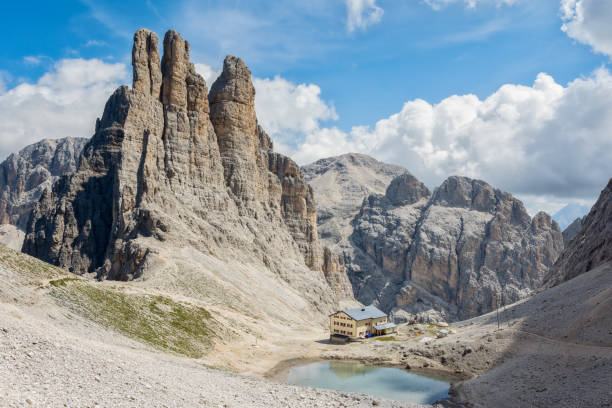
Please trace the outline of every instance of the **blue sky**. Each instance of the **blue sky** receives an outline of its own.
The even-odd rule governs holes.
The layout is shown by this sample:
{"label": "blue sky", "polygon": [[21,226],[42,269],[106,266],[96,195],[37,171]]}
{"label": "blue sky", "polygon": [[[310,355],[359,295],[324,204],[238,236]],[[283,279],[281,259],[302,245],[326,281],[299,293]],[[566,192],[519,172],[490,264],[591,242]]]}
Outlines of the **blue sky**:
{"label": "blue sky", "polygon": [[[563,84],[608,62],[607,56],[594,54],[589,47],[576,42],[562,32],[558,0],[530,1],[520,5],[497,5],[492,2],[471,9],[460,2],[437,11],[419,0],[391,0],[377,2],[384,12],[382,21],[363,30],[348,31],[346,5],[341,1],[294,1],[278,2],[246,0],[168,2],[150,0],[146,1],[76,1],[47,2],[33,1],[12,2],[3,6],[14,18],[8,19],[2,29],[12,40],[6,42],[1,54],[0,66],[15,82],[36,79],[55,61],[64,58],[82,57],[129,63],[132,35],[140,27],[147,27],[163,35],[168,28],[174,28],[192,43],[192,60],[219,68],[226,53],[242,56],[257,77],[281,76],[296,83],[316,83],[322,90],[322,97],[333,103],[338,115],[337,126],[348,131],[352,125],[372,123],[397,111],[407,99],[421,98],[434,103],[450,95],[472,93],[484,98],[504,83],[531,84],[538,72],[546,72]],[[39,57],[42,63],[36,65],[23,59],[28,56]]]}
{"label": "blue sky", "polygon": [[[0,125],[2,157],[40,137],[88,136],[111,88],[130,80],[131,37],[138,27],[148,27],[160,35],[173,28],[192,44],[192,59],[203,71],[218,71],[226,53],[242,57],[252,70],[258,94],[258,114],[280,149],[303,163],[352,149],[405,166],[432,187],[453,173],[480,178],[522,197],[532,213],[541,208],[552,212],[569,202],[591,203],[612,174],[612,160],[597,153],[610,147],[604,130],[610,125],[605,118],[612,109],[612,100],[604,92],[612,83],[609,70],[611,48],[607,28],[612,7],[607,0],[354,0],[271,1],[255,0],[101,1],[86,0],[51,2],[26,1],[4,4],[3,38],[7,39],[0,53],[0,108],[19,105],[19,116],[4,109],[10,124]],[[78,114],[78,126],[67,122]],[[566,169],[568,162],[581,164]],[[38,126],[36,118],[47,118]],[[586,140],[595,146],[583,147]]]}

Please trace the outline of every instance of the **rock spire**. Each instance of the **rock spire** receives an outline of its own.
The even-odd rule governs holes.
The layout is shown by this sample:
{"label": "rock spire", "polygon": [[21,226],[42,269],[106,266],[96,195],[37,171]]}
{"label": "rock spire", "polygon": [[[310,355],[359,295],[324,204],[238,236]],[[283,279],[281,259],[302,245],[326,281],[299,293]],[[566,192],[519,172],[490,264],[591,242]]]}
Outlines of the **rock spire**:
{"label": "rock spire", "polygon": [[[135,33],[132,58],[134,73],[133,88],[121,87],[109,98],[92,138],[85,146],[78,171],[62,178],[38,203],[28,226],[23,251],[49,262],[69,268],[76,273],[95,272],[99,278],[129,280],[155,272],[160,259],[172,258],[179,248],[189,248],[225,261],[259,265],[272,271],[321,310],[330,311],[335,299],[353,297],[344,268],[335,255],[325,252],[318,240],[313,194],[294,161],[273,151],[270,139],[257,122],[254,106],[255,92],[248,68],[241,59],[229,56],[225,59],[223,71],[209,92],[205,83],[190,60],[190,46],[176,31],[167,31],[160,63],[156,33],[141,28]],[[333,293],[330,284],[342,292]]]}

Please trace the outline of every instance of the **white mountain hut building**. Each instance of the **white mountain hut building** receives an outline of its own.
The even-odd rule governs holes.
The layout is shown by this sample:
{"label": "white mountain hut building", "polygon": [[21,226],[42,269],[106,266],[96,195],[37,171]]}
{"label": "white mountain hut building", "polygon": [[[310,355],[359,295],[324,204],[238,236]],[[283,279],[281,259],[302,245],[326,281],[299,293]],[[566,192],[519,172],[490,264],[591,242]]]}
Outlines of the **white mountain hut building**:
{"label": "white mountain hut building", "polygon": [[356,339],[389,334],[396,331],[396,325],[388,321],[388,318],[386,314],[374,306],[371,305],[358,308],[341,310],[330,315],[330,336],[345,336],[351,339]]}

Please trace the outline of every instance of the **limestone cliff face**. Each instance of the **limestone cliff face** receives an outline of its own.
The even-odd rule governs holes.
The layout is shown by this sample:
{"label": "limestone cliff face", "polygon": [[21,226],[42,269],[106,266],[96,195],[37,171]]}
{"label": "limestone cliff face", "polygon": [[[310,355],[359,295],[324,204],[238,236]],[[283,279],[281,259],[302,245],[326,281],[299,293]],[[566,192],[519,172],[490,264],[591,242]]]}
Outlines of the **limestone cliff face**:
{"label": "limestone cliff face", "polygon": [[75,171],[78,164],[78,159],[87,140],[83,138],[69,138],[55,140],[46,139],[26,147],[16,154],[11,154],[5,161],[0,164],[0,223],[5,224],[11,224],[22,230],[26,229],[28,219],[32,210],[44,190],[51,187],[53,183],[61,176]]}
{"label": "limestone cliff face", "polygon": [[544,276],[563,248],[562,236],[557,224],[545,213],[540,213],[531,219],[520,202],[509,194],[493,188],[484,182],[463,177],[449,177],[431,196],[427,189],[411,175],[403,175],[393,180],[385,195],[373,195],[365,200],[360,211],[353,222],[354,230],[351,240],[358,249],[357,254],[348,264],[357,299],[363,302],[377,302],[387,310],[393,310],[397,318],[444,319],[468,318],[493,310],[498,302],[510,303],[526,296],[533,290],[541,286]]}
{"label": "limestone cliff face", "polygon": [[577,218],[563,230],[562,234],[563,234],[564,245],[566,248],[569,243],[581,230],[585,220],[586,216],[581,218]]}
{"label": "limestone cliff face", "polygon": [[[250,71],[241,59],[229,56],[224,61],[223,71],[212,86],[209,98],[211,109],[210,117],[217,135],[220,154],[224,172],[225,182],[229,187],[232,195],[240,208],[246,211],[262,209],[279,202],[279,196],[278,181],[268,179],[268,164],[260,143],[254,105],[255,90],[251,82]],[[273,189],[269,189],[270,183],[276,184]]]}
{"label": "limestone cliff face", "polygon": [[432,193],[405,169],[383,163],[365,155],[348,154],[320,160],[303,168],[307,181],[313,186],[319,214],[318,221],[320,238],[334,251],[342,256],[357,299],[365,304],[374,303],[395,316],[396,320],[454,320],[473,316],[490,311],[499,303],[509,303],[527,296],[542,286],[545,276],[563,249],[563,238],[557,223],[543,212],[531,218],[520,201],[482,181],[459,177],[451,177]]}
{"label": "limestone cliff face", "polygon": [[546,286],[551,287],[571,279],[592,269],[612,259],[612,178],[602,191],[598,199],[582,222],[582,227],[569,242],[563,252],[546,278]]}
{"label": "limestone cliff face", "polygon": [[312,189],[304,180],[299,167],[293,160],[280,154],[269,151],[268,158],[269,170],[278,177],[281,187],[281,195],[280,200],[282,217],[289,230],[304,256],[306,264],[310,267],[318,270],[322,268],[324,264],[322,248],[318,243],[316,220],[316,209]]}
{"label": "limestone cliff face", "polygon": [[315,206],[311,189],[305,182],[298,166],[288,158],[273,152],[271,140],[257,124],[254,107],[254,90],[248,69],[242,60],[229,56],[225,59],[223,72],[208,92],[204,79],[198,75],[189,59],[189,44],[173,31],[166,33],[160,65],[156,33],[141,28],[134,36],[133,61],[133,88],[121,87],[110,98],[96,127],[96,132],[84,150],[78,171],[61,179],[50,192],[42,197],[29,224],[23,250],[46,261],[69,268],[76,273],[94,272],[101,278],[127,280],[145,275],[154,261],[173,249],[189,247],[222,260],[261,265],[273,271],[322,311],[331,310],[334,300],[353,293],[333,294],[327,282],[348,281],[342,265],[331,254],[327,257],[317,238]]}

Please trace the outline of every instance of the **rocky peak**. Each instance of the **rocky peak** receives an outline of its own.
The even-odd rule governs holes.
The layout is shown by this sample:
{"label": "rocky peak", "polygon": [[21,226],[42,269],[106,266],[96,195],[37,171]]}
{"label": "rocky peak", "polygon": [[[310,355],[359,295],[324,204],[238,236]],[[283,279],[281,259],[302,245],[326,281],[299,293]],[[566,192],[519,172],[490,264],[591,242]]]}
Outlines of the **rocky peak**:
{"label": "rocky peak", "polygon": [[246,208],[251,206],[250,202],[260,205],[267,202],[269,198],[266,193],[268,185],[268,169],[267,160],[262,154],[254,103],[255,97],[255,91],[251,81],[250,71],[241,59],[231,56],[227,56],[224,61],[223,70],[212,86],[209,96],[210,110],[210,117],[217,136],[219,149],[224,170],[225,181],[238,201],[239,207]]}
{"label": "rocky peak", "polygon": [[357,299],[364,303],[376,303],[399,319],[457,319],[471,317],[493,310],[499,299],[508,304],[523,297],[542,286],[544,275],[553,264],[563,247],[562,236],[558,226],[546,213],[540,213],[531,219],[520,201],[482,181],[461,177],[450,177],[437,188],[429,200],[417,200],[428,196],[427,191],[412,175],[401,175],[392,181],[385,196],[373,194],[363,201],[360,211],[353,221],[354,230],[350,242],[355,246],[350,260],[345,259]]}
{"label": "rocky peak", "polygon": [[24,148],[18,153],[10,155],[5,161],[0,164],[0,219],[3,224],[11,224],[22,230],[25,230],[30,213],[44,190],[51,187],[53,183],[61,176],[75,171],[78,164],[78,159],[87,140],[83,138],[68,138],[59,139],[45,139]]}
{"label": "rocky peak", "polygon": [[434,204],[452,207],[459,207],[489,212],[493,213],[496,209],[498,200],[504,198],[507,194],[495,189],[484,181],[457,176],[451,176],[442,183],[434,192],[433,201]]}
{"label": "rocky peak", "polygon": [[533,233],[538,233],[538,232],[552,229],[557,232],[561,232],[557,222],[553,220],[550,215],[543,211],[539,211],[533,218],[531,224]]}
{"label": "rocky peak", "polygon": [[451,176],[442,183],[434,192],[432,199],[432,204],[448,207],[457,207],[489,213],[501,218],[504,222],[508,222],[521,228],[529,228],[532,220],[521,201],[516,199],[510,194],[499,189],[494,188],[483,180],[471,179],[467,177]]}
{"label": "rocky peak", "polygon": [[406,168],[381,162],[367,155],[354,153],[348,153],[343,155],[322,159],[301,168],[307,182],[313,186],[317,210],[317,225],[320,238],[338,254],[345,254],[347,258],[353,249],[349,239],[352,233],[351,221],[360,210],[363,200],[372,194],[384,194],[389,184],[393,178],[406,172]]}
{"label": "rocky peak", "polygon": [[431,193],[425,185],[409,173],[406,173],[394,178],[389,185],[386,191],[385,195],[393,205],[399,206],[400,205],[409,205],[415,203],[421,199],[429,197]]}
{"label": "rocky peak", "polygon": [[158,36],[153,32],[146,29],[139,29],[134,35],[132,55],[133,77],[133,89],[154,97],[159,98],[162,81],[162,76],[160,68],[160,57],[158,49]]}
{"label": "rocky peak", "polygon": [[162,80],[161,97],[161,101],[164,106],[172,106],[176,109],[184,109],[191,112],[201,112],[208,113],[209,110],[207,96],[208,91],[204,79],[195,72],[195,68],[193,64],[190,60],[190,47],[188,42],[184,40],[177,32],[171,30],[166,33],[164,40],[164,51],[161,64]]}
{"label": "rocky peak", "polygon": [[612,178],[602,191],[598,199],[582,222],[582,226],[568,244],[546,278],[546,286],[554,286],[589,271],[606,262],[612,260]]}
{"label": "rocky peak", "polygon": [[584,223],[586,216],[577,218],[563,230],[563,238],[565,246],[567,247],[569,243],[580,231]]}
{"label": "rocky peak", "polygon": [[337,156],[324,158],[303,167],[304,172],[307,176],[308,180],[313,180],[316,175],[320,175],[328,173],[344,173],[353,172],[359,169],[364,173],[369,173],[373,175],[384,176],[388,181],[384,183],[376,183],[376,191],[370,192],[382,193],[385,189],[392,178],[408,171],[404,167],[381,162],[370,156],[358,153],[347,153]]}
{"label": "rocky peak", "polygon": [[251,72],[242,59],[234,56],[228,55],[224,60],[222,72],[211,87],[209,98],[211,104],[226,102],[233,102],[251,106],[254,102],[255,94],[255,89],[251,80]]}

